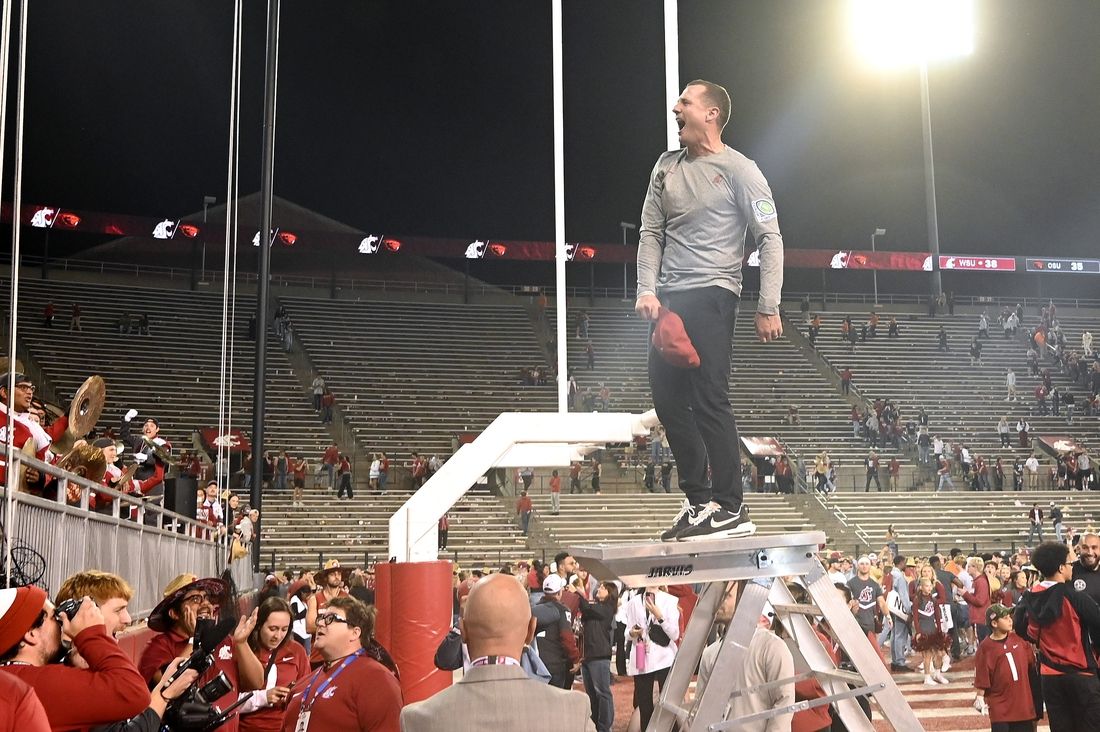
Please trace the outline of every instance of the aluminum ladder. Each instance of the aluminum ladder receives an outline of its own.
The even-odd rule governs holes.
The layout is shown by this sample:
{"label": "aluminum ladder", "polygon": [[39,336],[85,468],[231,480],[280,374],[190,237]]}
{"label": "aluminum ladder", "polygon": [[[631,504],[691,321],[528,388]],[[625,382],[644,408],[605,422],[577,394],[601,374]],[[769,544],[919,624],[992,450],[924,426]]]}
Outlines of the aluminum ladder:
{"label": "aluminum ladder", "polygon": [[[598,579],[618,579],[631,588],[676,584],[705,584],[680,642],[678,652],[646,732],[713,732],[739,728],[744,724],[831,703],[849,731],[873,732],[874,728],[856,700],[866,695],[896,732],[916,732],[924,730],[879,657],[815,555],[827,539],[822,531],[752,536],[744,538],[690,542],[573,545],[568,551]],[[770,602],[795,646],[795,663],[809,671],[749,689],[731,689],[735,669],[740,668],[766,602]],[[769,686],[788,684],[810,677],[818,679],[827,696],[739,718],[726,718],[732,696],[758,692]],[[688,700],[689,686],[711,634],[716,615],[731,581],[745,581],[734,614],[724,635],[708,684]],[[855,672],[838,669],[810,622],[813,617],[823,618],[831,629],[831,635],[853,664]],[[800,580],[814,604],[797,605],[783,578]]]}

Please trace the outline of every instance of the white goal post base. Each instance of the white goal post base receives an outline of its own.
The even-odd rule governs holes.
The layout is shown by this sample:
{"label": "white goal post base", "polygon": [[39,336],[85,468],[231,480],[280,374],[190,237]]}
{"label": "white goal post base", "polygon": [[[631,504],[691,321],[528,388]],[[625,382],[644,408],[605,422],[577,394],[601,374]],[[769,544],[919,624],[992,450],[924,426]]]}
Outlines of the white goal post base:
{"label": "white goal post base", "polygon": [[642,414],[620,413],[502,413],[474,441],[463,446],[418,490],[402,506],[389,520],[389,558],[398,562],[426,562],[438,559],[437,521],[489,470],[498,467],[561,467],[606,443],[628,443],[640,436],[646,436],[659,422],[655,412],[651,410]]}

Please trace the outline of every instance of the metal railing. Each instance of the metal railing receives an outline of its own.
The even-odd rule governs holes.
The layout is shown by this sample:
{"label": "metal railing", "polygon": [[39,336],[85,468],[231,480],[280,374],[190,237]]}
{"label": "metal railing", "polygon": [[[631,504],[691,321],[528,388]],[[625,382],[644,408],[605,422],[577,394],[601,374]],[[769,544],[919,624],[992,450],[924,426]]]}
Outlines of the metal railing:
{"label": "metal railing", "polygon": [[[10,469],[18,470],[20,463],[57,479],[57,498],[52,500],[21,492],[6,493],[0,485],[5,510],[3,572],[9,585],[15,575],[32,573],[17,564],[33,552],[41,557],[43,574],[35,582],[53,595],[67,576],[91,568],[118,574],[128,582],[135,593],[130,602],[130,614],[135,620],[145,618],[162,598],[162,590],[174,577],[189,572],[208,577],[219,575],[228,562],[226,544],[211,535],[211,527],[134,495],[120,493],[16,451]],[[255,589],[255,579],[246,559],[234,562],[230,569],[240,591]],[[115,516],[88,510],[90,491],[111,498]],[[137,509],[136,520],[116,518],[120,506],[126,514],[131,506]]]}

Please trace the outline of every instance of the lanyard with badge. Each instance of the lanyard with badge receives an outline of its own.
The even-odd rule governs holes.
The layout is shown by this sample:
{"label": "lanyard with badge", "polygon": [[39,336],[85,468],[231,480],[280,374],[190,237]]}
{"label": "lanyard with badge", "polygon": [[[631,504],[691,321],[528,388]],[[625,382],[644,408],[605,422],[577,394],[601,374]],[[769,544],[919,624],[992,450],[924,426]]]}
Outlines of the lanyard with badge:
{"label": "lanyard with badge", "polygon": [[321,671],[317,671],[311,679],[302,696],[302,703],[297,722],[294,728],[294,732],[306,732],[308,729],[311,710],[317,699],[323,695],[330,685],[348,665],[364,654],[365,650],[361,649],[347,657],[337,668],[322,684],[311,698],[310,693]]}

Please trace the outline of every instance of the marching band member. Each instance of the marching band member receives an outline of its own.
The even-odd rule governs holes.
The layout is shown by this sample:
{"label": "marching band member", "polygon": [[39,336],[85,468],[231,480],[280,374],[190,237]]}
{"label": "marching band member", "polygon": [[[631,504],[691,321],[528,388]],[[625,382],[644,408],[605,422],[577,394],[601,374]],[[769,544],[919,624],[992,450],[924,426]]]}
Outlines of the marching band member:
{"label": "marching band member", "polygon": [[[128,492],[143,496],[150,500],[163,496],[165,475],[167,471],[166,461],[172,449],[171,443],[159,436],[160,426],[155,418],[149,417],[144,421],[141,436],[131,434],[131,422],[137,414],[137,410],[130,409],[123,417],[119,435],[123,442],[129,447],[138,466]],[[131,508],[130,518],[135,521],[137,513],[137,506]]]}
{"label": "marching band member", "polygon": [[[55,457],[50,448],[53,439],[47,431],[42,428],[32,409],[32,402],[36,388],[32,380],[23,373],[16,373],[14,394],[9,396],[6,377],[0,385],[0,445],[7,443],[6,413],[10,405],[13,412],[12,417],[13,444],[17,450],[22,448],[29,440],[33,439],[35,456],[45,462],[53,462]],[[25,484],[29,487],[31,492],[41,495],[52,477],[43,475],[33,468],[28,468],[25,475]],[[0,452],[0,482],[6,478],[6,468],[3,456]]]}

